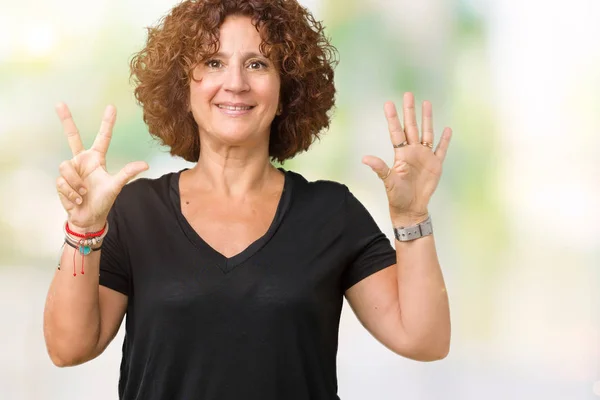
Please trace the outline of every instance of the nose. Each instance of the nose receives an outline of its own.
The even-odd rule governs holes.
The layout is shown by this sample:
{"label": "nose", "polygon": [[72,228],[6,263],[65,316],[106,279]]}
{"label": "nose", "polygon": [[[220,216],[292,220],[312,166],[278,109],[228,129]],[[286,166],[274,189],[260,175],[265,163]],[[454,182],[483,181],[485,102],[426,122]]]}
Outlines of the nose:
{"label": "nose", "polygon": [[242,66],[232,65],[226,70],[225,77],[223,88],[228,91],[235,92],[241,92],[248,91],[250,87],[246,76],[245,71]]}

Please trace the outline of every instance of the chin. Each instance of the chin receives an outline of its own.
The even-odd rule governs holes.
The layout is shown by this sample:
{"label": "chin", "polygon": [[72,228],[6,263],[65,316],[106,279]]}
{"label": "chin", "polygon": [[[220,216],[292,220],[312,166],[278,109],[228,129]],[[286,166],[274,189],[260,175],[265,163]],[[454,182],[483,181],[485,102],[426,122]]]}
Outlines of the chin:
{"label": "chin", "polygon": [[253,139],[256,140],[256,135],[253,135],[251,130],[247,128],[243,128],[234,128],[225,130],[221,130],[217,132],[215,132],[215,136],[223,142],[230,145],[239,145],[251,142]]}

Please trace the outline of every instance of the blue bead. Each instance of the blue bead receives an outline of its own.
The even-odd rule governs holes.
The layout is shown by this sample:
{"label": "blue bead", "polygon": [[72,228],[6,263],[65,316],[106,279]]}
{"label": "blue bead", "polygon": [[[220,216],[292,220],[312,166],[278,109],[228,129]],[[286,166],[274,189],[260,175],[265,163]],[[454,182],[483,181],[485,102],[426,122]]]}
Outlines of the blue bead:
{"label": "blue bead", "polygon": [[91,247],[89,246],[79,246],[79,251],[82,255],[86,255],[90,254],[91,250]]}

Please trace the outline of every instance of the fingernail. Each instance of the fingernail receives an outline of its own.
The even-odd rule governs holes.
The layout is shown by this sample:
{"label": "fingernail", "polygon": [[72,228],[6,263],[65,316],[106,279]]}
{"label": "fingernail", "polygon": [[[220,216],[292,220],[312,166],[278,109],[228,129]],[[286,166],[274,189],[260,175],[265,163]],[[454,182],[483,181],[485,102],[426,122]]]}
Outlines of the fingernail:
{"label": "fingernail", "polygon": [[76,201],[76,202],[79,206],[82,202],[82,199],[81,198],[77,198]]}
{"label": "fingernail", "polygon": [[85,188],[80,188],[79,192],[82,196],[86,194],[87,192]]}

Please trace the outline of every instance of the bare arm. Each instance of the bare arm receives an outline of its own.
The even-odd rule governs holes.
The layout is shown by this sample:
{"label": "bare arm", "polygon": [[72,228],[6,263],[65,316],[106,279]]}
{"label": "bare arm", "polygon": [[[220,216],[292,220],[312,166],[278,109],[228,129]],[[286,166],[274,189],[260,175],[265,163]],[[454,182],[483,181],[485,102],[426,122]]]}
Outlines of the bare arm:
{"label": "bare arm", "polygon": [[[44,312],[44,336],[49,356],[54,364],[61,367],[77,365],[93,359],[102,353],[115,336],[118,331],[127,307],[127,296],[108,288],[99,285],[99,263],[101,251],[95,251],[84,258],[85,274],[81,275],[81,255],[73,248],[65,245],[61,259],[61,269],[56,271],[48,292]],[[74,253],[77,276],[73,276],[73,267]]]}
{"label": "bare arm", "polygon": [[346,291],[347,300],[363,326],[381,343],[394,352],[405,357],[419,361],[435,361],[443,358],[448,354],[450,345],[450,320],[448,298],[442,274],[436,254],[433,235],[410,242],[396,242],[397,263],[364,279]]}
{"label": "bare arm", "polygon": [[[65,245],[60,263],[61,269],[57,270],[49,288],[44,311],[44,336],[50,358],[58,366],[73,366],[90,360],[101,354],[117,333],[127,307],[127,296],[99,285],[99,269],[101,249],[84,256],[71,246]],[[111,106],[106,108],[100,128],[92,147],[85,151],[78,131],[68,107],[62,103],[57,106],[57,111],[74,158],[62,162],[59,167],[60,175],[57,179],[56,185],[60,200],[68,216],[69,225],[75,234],[85,234],[102,230],[106,223],[110,210],[123,186],[138,174],[149,167],[145,162],[128,163],[117,175],[111,176],[106,169],[106,155],[112,135],[112,131],[116,118],[116,109]]]}
{"label": "bare arm", "polygon": [[[449,352],[451,329],[448,298],[435,247],[434,237],[431,235],[407,242],[395,241],[397,263],[391,267],[370,276],[349,289],[346,294],[350,304],[365,327],[386,346],[398,353],[417,360],[428,361],[444,358]],[[391,168],[380,158],[368,156],[363,159],[364,163],[370,166],[383,182],[386,190],[393,227],[409,227],[425,220],[428,214],[428,203],[438,184],[452,132],[450,128],[445,128],[435,151],[433,151],[434,136],[432,107],[429,101],[422,102],[422,132],[420,136],[416,118],[414,96],[410,93],[405,93],[403,100],[404,127],[400,122],[395,105],[387,102],[384,107],[391,141],[394,151],[394,162]]]}

